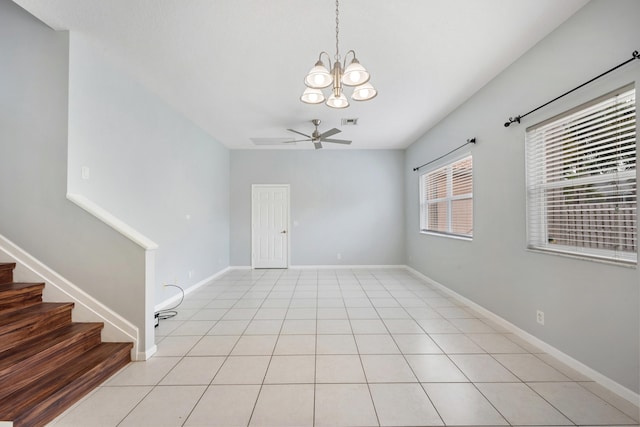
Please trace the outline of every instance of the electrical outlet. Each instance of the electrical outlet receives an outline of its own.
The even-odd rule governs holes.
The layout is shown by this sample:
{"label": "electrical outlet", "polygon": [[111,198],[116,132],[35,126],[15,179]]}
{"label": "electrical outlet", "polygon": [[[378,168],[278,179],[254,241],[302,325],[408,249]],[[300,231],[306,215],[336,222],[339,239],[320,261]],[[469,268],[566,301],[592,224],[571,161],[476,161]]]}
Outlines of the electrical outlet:
{"label": "electrical outlet", "polygon": [[337,260],[341,260],[342,258],[342,257],[341,253],[337,253]]}
{"label": "electrical outlet", "polygon": [[540,310],[537,310],[536,319],[537,323],[541,324],[539,325],[545,325],[544,312]]}
{"label": "electrical outlet", "polygon": [[188,274],[188,278],[190,279],[192,278],[194,274],[194,270],[189,270]]}

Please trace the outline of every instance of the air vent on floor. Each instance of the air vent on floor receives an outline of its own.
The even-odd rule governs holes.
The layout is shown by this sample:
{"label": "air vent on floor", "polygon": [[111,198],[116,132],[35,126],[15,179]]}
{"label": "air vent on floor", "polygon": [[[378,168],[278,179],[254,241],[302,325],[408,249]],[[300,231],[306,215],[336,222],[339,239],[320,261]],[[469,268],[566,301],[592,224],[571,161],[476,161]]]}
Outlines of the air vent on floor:
{"label": "air vent on floor", "polygon": [[358,122],[358,118],[343,118],[341,121],[342,126],[353,126],[357,125]]}

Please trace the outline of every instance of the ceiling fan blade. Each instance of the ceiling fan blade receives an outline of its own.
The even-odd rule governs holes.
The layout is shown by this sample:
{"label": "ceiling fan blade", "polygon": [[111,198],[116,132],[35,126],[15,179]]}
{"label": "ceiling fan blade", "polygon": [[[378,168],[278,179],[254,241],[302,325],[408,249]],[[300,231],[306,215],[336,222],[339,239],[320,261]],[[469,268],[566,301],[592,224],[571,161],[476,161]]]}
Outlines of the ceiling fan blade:
{"label": "ceiling fan blade", "polygon": [[319,142],[314,142],[315,149],[318,150],[316,149],[320,149],[322,148],[322,144]]}
{"label": "ceiling fan blade", "polygon": [[350,144],[353,142],[349,140],[333,139],[322,139],[323,142],[337,143],[342,144]]}
{"label": "ceiling fan blade", "polygon": [[336,128],[333,128],[321,134],[320,134],[319,138],[322,139],[336,134],[341,132],[341,130]]}
{"label": "ceiling fan blade", "polygon": [[292,138],[290,137],[285,137],[281,138],[275,137],[277,138],[250,138],[251,141],[256,145],[278,145],[284,142],[288,143],[289,142],[293,142]]}
{"label": "ceiling fan blade", "polygon": [[313,141],[310,139],[301,139],[297,140],[293,140],[281,141],[284,143],[293,143],[302,142]]}
{"label": "ceiling fan blade", "polygon": [[311,139],[311,136],[292,129],[286,129],[289,131],[306,137],[307,138]]}

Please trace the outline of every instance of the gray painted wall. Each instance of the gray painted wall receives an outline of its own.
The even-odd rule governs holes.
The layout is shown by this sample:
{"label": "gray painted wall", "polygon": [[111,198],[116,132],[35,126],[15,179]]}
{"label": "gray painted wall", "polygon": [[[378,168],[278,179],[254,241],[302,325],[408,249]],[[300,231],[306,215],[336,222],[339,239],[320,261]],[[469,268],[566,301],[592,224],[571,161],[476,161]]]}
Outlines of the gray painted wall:
{"label": "gray painted wall", "polygon": [[[155,261],[156,303],[162,302],[178,291],[174,288],[164,288],[162,284],[175,283],[186,288],[229,266],[229,150],[127,75],[108,62],[100,49],[92,45],[80,34],[72,33],[70,45],[69,146],[68,182],[70,192],[84,195],[158,244]],[[83,166],[90,167],[90,180],[83,180],[80,173]]]}
{"label": "gray painted wall", "polygon": [[[231,266],[251,266],[251,184],[291,184],[290,207],[291,212],[290,245],[291,265],[395,265],[404,263],[404,228],[402,187],[403,183],[403,152],[398,150],[363,151],[358,150],[232,150],[231,156]],[[343,259],[337,260],[337,253],[341,253]]]}
{"label": "gray painted wall", "polygon": [[[590,3],[405,151],[407,166],[405,177],[407,259],[409,265],[637,393],[640,389],[639,378],[639,269],[526,251],[526,241],[524,136],[526,127],[640,78],[640,60],[525,118],[522,124],[506,128],[502,125],[508,117],[524,113],[631,57],[631,52],[639,48],[640,34],[637,18],[640,14],[640,2],[634,0],[608,1],[597,0]],[[418,173],[411,172],[410,167],[419,165],[452,149],[474,135],[479,143],[474,148],[474,240],[469,242],[419,234]],[[535,320],[536,308],[545,311],[545,326],[538,325]]]}
{"label": "gray painted wall", "polygon": [[140,247],[66,200],[69,37],[67,33],[53,31],[11,1],[0,1],[0,106],[0,233],[130,321],[139,328],[141,336],[140,350],[154,345],[153,338],[145,340],[145,252]]}

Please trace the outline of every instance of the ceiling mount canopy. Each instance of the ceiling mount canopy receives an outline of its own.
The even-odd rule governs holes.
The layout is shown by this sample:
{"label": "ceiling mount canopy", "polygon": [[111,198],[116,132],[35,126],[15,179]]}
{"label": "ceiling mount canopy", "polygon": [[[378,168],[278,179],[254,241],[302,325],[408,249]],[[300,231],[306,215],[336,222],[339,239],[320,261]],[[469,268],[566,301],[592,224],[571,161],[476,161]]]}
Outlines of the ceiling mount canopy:
{"label": "ceiling mount canopy", "polygon": [[[345,108],[349,106],[349,102],[343,91],[343,86],[355,87],[351,99],[357,101],[365,101],[374,98],[377,94],[377,90],[369,83],[370,75],[366,69],[361,65],[357,58],[354,50],[348,50],[342,63],[339,51],[339,0],[336,0],[336,51],[333,64],[328,53],[324,51],[320,53],[317,61],[304,80],[307,87],[300,98],[302,102],[310,104],[319,104],[326,101],[326,105],[333,108]],[[332,85],[332,91],[327,99],[321,89],[326,88]],[[325,55],[329,68],[321,61]],[[347,59],[351,53],[351,61],[347,64]]]}

